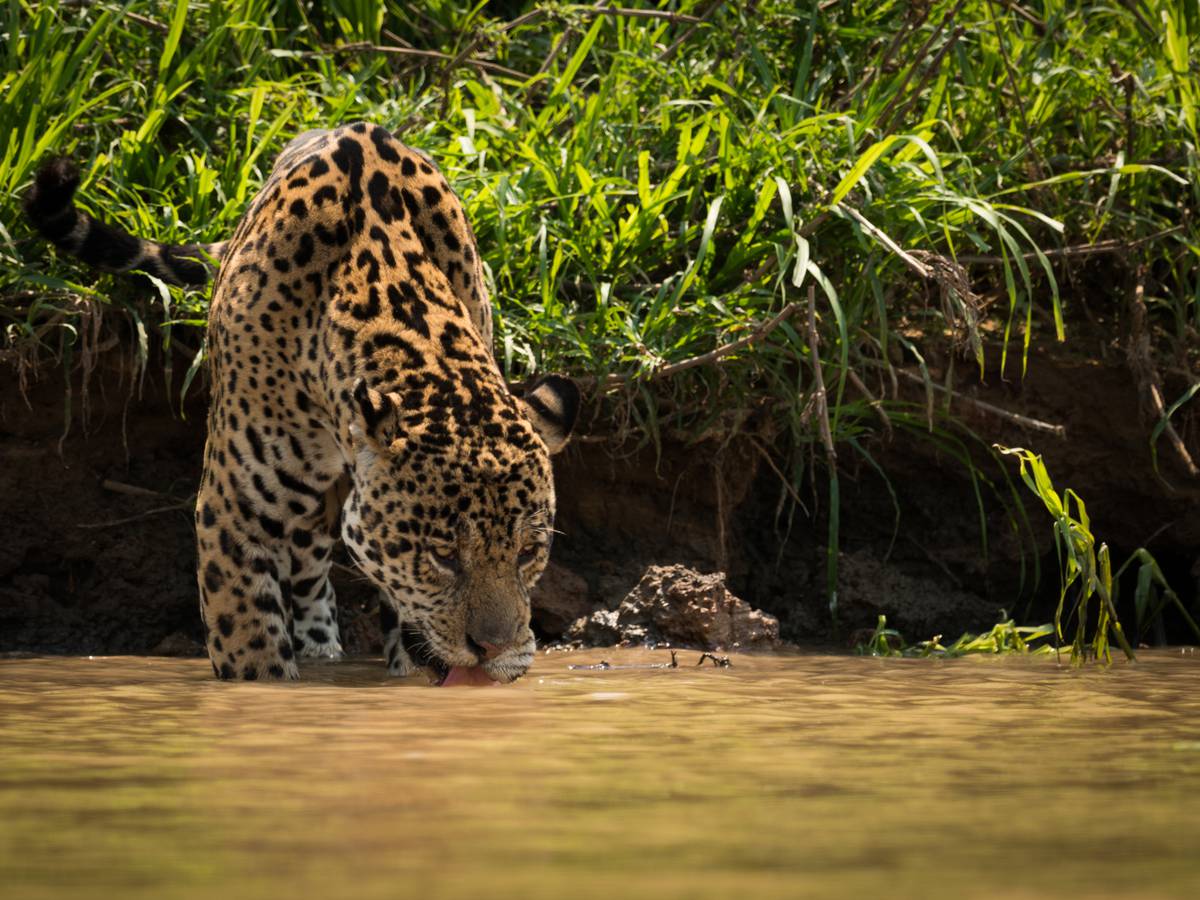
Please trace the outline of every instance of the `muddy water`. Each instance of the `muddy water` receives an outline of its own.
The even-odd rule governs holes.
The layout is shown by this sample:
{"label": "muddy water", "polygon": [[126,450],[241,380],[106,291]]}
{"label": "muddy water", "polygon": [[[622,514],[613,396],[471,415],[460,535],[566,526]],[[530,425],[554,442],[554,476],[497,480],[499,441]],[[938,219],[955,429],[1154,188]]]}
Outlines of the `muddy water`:
{"label": "muddy water", "polygon": [[1137,665],[1077,673],[1048,660],[888,661],[838,657],[735,657],[732,669],[571,671],[567,664],[607,659],[625,665],[664,660],[665,653],[543,655],[528,678],[509,688],[430,689],[419,678],[390,682],[373,662],[310,667],[298,685],[219,684],[204,661],[133,658],[0,660],[0,897],[483,897],[974,896],[1197,896],[1200,892],[1200,654],[1146,653]]}

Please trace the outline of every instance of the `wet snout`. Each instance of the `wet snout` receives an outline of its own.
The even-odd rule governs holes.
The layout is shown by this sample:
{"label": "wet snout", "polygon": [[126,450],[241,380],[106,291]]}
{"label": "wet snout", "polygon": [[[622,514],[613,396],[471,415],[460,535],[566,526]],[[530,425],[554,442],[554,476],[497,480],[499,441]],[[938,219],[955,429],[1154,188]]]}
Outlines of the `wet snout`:
{"label": "wet snout", "polygon": [[527,641],[529,630],[526,616],[516,615],[509,611],[498,609],[491,603],[480,609],[473,609],[468,616],[466,635],[468,644],[480,656],[481,660],[493,660],[511,650],[521,648]]}
{"label": "wet snout", "polygon": [[525,602],[501,603],[493,597],[486,602],[471,604],[468,610],[465,635],[467,646],[475,653],[489,675],[496,680],[506,682],[521,676],[532,663],[534,641],[529,625],[529,608]]}

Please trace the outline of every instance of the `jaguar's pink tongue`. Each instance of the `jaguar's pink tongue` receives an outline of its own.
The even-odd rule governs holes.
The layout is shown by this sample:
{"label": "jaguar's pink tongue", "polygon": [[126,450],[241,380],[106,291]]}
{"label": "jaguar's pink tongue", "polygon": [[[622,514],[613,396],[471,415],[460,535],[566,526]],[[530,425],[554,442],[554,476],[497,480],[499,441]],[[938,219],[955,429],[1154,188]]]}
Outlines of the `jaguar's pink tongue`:
{"label": "jaguar's pink tongue", "polygon": [[496,684],[486,672],[482,666],[453,666],[440,685],[444,687],[468,685],[479,686]]}

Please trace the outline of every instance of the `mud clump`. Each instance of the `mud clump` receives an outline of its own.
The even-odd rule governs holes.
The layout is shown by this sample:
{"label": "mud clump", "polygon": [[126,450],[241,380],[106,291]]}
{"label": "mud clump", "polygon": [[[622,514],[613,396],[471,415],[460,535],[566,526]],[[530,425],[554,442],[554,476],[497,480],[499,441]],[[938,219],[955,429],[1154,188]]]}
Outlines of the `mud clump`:
{"label": "mud clump", "polygon": [[741,648],[773,648],[779,645],[779,621],[774,617],[754,608],[727,590],[724,573],[702,574],[684,566],[649,566],[637,585],[615,610],[602,610],[576,619],[567,632],[568,639],[583,646],[607,646],[615,644],[664,644],[688,646],[706,650]]}

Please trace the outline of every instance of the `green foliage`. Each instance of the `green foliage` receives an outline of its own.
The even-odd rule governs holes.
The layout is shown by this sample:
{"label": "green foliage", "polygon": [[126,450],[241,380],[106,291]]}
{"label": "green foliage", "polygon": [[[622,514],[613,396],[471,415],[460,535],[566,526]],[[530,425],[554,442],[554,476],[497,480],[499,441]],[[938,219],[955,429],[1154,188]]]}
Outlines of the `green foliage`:
{"label": "green foliage", "polygon": [[1200,641],[1200,628],[1176,593],[1172,590],[1153,556],[1143,548],[1138,548],[1129,557],[1114,577],[1118,585],[1122,574],[1133,565],[1137,564],[1137,579],[1135,593],[1135,609],[1138,637],[1143,636],[1169,603],[1173,605],[1189,627],[1192,633]]}
{"label": "green foliage", "polygon": [[[1136,550],[1113,576],[1108,546],[1093,536],[1085,504],[1073,490],[1056,491],[1041,456],[1024,449],[996,447],[1003,454],[1017,457],[1023,482],[1039,498],[1051,516],[1061,572],[1061,587],[1053,624],[1017,627],[1011,619],[1000,623],[982,635],[964,634],[949,646],[942,645],[940,635],[910,646],[898,631],[887,627],[886,617],[880,614],[874,631],[855,646],[856,654],[884,657],[955,657],[975,653],[1046,653],[1064,643],[1063,618],[1076,621],[1071,646],[1071,664],[1080,665],[1089,657],[1107,664],[1111,662],[1110,635],[1114,637],[1128,659],[1135,657],[1116,612],[1120,579],[1127,569],[1136,564],[1138,575],[1134,600],[1138,636],[1144,634],[1168,603],[1173,604],[1199,640],[1200,628],[1168,583],[1153,556],[1143,548]],[[1094,621],[1089,621],[1093,600],[1096,610]]]}
{"label": "green foliage", "polygon": [[965,633],[947,647],[941,643],[941,634],[909,646],[897,630],[888,628],[886,617],[880,614],[874,631],[854,648],[857,654],[879,657],[938,658],[955,658],[967,655],[988,654],[1010,654],[1039,655],[1053,652],[1053,645],[1047,640],[1055,634],[1054,626],[1047,624],[1036,626],[1016,626],[1011,619],[996,624],[990,631],[977,635]]}
{"label": "green foliage", "polygon": [[[1152,555],[1143,548],[1135,550],[1114,577],[1108,546],[1093,535],[1084,501],[1069,487],[1060,495],[1055,489],[1041,456],[1021,448],[998,448],[1002,454],[1015,456],[1019,462],[1021,478],[1029,489],[1040,499],[1052,518],[1061,575],[1061,588],[1055,615],[1054,634],[1059,641],[1063,640],[1063,613],[1076,620],[1072,645],[1072,660],[1079,663],[1090,652],[1094,658],[1108,662],[1110,658],[1109,635],[1114,637],[1127,657],[1133,659],[1133,651],[1125,636],[1116,611],[1120,576],[1133,564],[1139,565],[1135,601],[1138,633],[1142,635],[1168,602],[1174,604],[1199,639],[1200,631],[1180,599],[1169,586]],[[1090,608],[1094,599],[1096,607],[1095,622],[1089,623]],[[1066,604],[1070,596],[1072,601],[1069,611]],[[1086,639],[1090,628],[1091,640]]]}
{"label": "green foliage", "polygon": [[1108,547],[1093,536],[1084,502],[1073,490],[1067,489],[1061,496],[1055,490],[1041,456],[1020,448],[1000,448],[1001,452],[1016,456],[1019,462],[1021,478],[1029,489],[1041,500],[1052,518],[1061,574],[1061,587],[1054,623],[1056,638],[1063,640],[1062,619],[1068,596],[1073,586],[1077,588],[1070,614],[1076,621],[1072,650],[1072,660],[1082,660],[1088,648],[1086,641],[1089,607],[1095,597],[1097,608],[1090,649],[1096,659],[1110,661],[1109,636],[1110,630],[1127,656],[1133,659],[1133,652],[1125,637],[1115,609],[1115,590]]}

